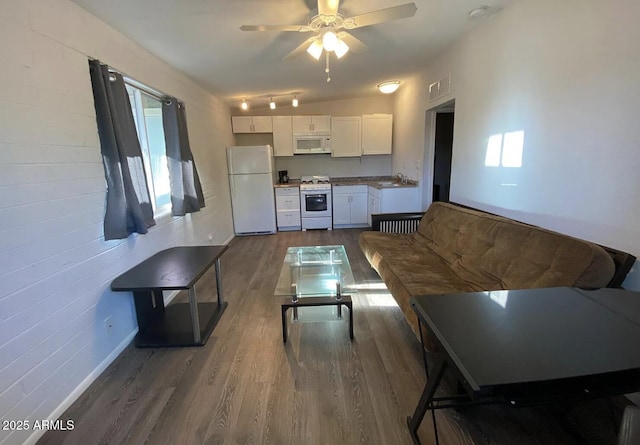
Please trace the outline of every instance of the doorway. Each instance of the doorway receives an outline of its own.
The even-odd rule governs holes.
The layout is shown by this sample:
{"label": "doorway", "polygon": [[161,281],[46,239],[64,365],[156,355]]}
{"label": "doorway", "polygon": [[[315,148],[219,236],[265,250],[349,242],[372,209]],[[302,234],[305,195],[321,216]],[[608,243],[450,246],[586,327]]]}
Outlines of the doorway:
{"label": "doorway", "polygon": [[454,112],[436,112],[434,144],[433,187],[432,202],[441,201],[448,202],[450,195],[451,167],[452,157],[453,132],[454,120]]}
{"label": "doorway", "polygon": [[450,198],[453,141],[455,114],[455,99],[425,112],[425,144],[424,163],[425,167],[430,165],[432,170],[425,168],[423,175],[424,184],[423,193],[423,208],[427,208],[431,202],[440,201],[448,202]]}

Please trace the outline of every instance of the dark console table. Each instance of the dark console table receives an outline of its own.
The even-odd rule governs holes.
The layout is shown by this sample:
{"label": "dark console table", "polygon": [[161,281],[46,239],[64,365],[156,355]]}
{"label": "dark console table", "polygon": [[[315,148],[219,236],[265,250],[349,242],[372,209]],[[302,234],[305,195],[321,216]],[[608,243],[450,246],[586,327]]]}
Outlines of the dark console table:
{"label": "dark console table", "polygon": [[[438,347],[432,369],[413,415],[407,421],[414,443],[419,444],[417,430],[427,410],[431,410],[437,444],[437,431],[434,410],[475,404],[502,403],[517,406],[554,401],[606,396],[636,392],[640,385],[640,293],[615,289],[584,290],[573,288],[536,289],[420,296],[411,299],[411,304],[419,319],[420,334],[425,326]],[[465,393],[448,396],[435,396],[445,370],[453,371]]]}
{"label": "dark console table", "polygon": [[[220,271],[220,257],[227,250],[227,246],[198,246],[176,247],[159,252],[113,280],[110,288],[114,291],[133,291],[139,330],[135,342],[136,347],[161,347],[200,346],[204,345],[227,306],[222,297],[222,287]],[[210,267],[215,263],[217,302],[197,302],[196,297],[195,284]],[[165,307],[162,292],[166,290],[187,290],[189,303],[175,303]]]}

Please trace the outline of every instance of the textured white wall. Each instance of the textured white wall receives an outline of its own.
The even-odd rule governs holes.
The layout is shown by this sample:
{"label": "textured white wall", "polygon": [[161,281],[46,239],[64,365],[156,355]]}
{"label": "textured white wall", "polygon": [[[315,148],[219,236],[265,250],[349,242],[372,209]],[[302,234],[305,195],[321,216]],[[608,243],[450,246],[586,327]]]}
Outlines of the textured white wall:
{"label": "textured white wall", "polygon": [[[621,249],[640,256],[640,201],[637,197],[640,181],[640,132],[637,122],[637,110],[640,103],[640,60],[637,56],[637,43],[640,39],[640,3],[632,0],[613,0],[605,3],[594,0],[520,0],[487,21],[435,61],[429,69],[409,80],[397,97],[396,106],[397,129],[407,129],[397,140],[393,168],[409,159],[419,158],[424,150],[425,110],[452,98],[456,99],[451,198],[455,201]],[[488,167],[484,165],[488,137],[518,130],[525,132],[522,168]],[[428,85],[450,72],[452,79],[452,93],[438,102],[429,103],[426,97]],[[639,281],[632,273],[626,287],[640,289]],[[427,163],[423,176],[431,181],[431,166]],[[428,160],[434,156],[427,150]]]}
{"label": "textured white wall", "polygon": [[[176,245],[209,243],[209,233],[215,243],[223,243],[233,236],[224,147],[232,142],[228,107],[179,73],[68,0],[36,0],[27,2],[0,0],[0,156],[0,310],[0,417],[4,420],[38,420],[57,416],[126,345],[137,328],[131,294],[109,292],[111,279],[161,249]],[[105,186],[87,57],[97,58],[144,83],[180,98],[186,102],[191,144],[202,181],[207,207],[197,214],[181,218],[163,217],[148,234],[121,241],[104,242],[102,232]],[[37,433],[0,431],[0,442],[4,445],[34,441]],[[115,326],[108,336],[103,323],[110,316]]]}

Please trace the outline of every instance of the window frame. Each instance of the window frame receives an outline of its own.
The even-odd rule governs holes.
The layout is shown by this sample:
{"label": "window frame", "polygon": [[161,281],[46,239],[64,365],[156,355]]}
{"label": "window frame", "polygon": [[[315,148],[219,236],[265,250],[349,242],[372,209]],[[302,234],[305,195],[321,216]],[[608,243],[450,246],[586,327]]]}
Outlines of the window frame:
{"label": "window frame", "polygon": [[[154,218],[158,219],[171,214],[171,208],[170,191],[169,194],[169,202],[158,206],[157,202],[160,197],[156,195],[157,185],[154,180],[154,173],[156,173],[152,166],[147,123],[145,117],[144,108],[142,98],[143,94],[157,101],[162,102],[164,98],[147,87],[124,76],[125,85],[127,90],[132,89],[134,103],[131,103],[137,135],[140,144],[145,172],[150,194],[152,198],[152,206]],[[165,172],[167,181],[169,180],[168,165],[165,164],[165,168],[160,176],[164,177]]]}

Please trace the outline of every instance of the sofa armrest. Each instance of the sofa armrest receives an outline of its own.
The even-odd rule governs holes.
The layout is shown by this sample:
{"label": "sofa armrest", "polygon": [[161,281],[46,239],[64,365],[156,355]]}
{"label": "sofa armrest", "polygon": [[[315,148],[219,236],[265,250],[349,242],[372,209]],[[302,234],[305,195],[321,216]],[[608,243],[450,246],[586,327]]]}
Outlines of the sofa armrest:
{"label": "sofa armrest", "polygon": [[420,221],[425,213],[423,212],[410,212],[406,213],[393,213],[371,214],[373,231],[397,233],[411,233],[416,231]]}

